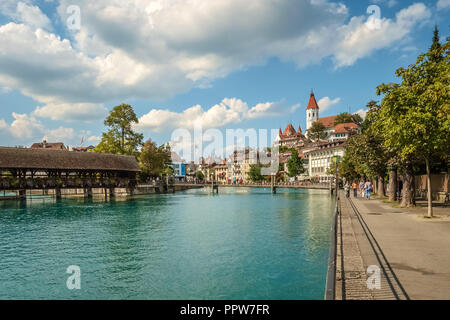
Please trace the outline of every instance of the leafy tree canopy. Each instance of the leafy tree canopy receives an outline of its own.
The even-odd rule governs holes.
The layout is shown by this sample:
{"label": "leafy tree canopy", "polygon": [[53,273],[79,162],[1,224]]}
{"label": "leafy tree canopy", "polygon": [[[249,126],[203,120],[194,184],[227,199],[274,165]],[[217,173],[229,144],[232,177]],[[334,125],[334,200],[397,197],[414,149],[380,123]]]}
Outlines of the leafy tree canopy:
{"label": "leafy tree canopy", "polygon": [[291,177],[297,176],[305,171],[303,163],[303,161],[300,157],[297,150],[296,149],[292,149],[290,158],[287,163],[288,171],[288,175]]}
{"label": "leafy tree canopy", "polygon": [[325,126],[320,122],[316,122],[318,121],[314,122],[309,130],[309,136],[311,140],[316,141],[322,140],[326,138],[326,134],[325,130],[326,130]]}
{"label": "leafy tree canopy", "polygon": [[149,140],[143,145],[139,159],[139,164],[141,168],[143,174],[147,177],[156,177],[161,176],[167,173],[166,169],[171,168],[167,166],[171,159],[171,155],[170,148],[164,145],[158,147],[155,142]]}
{"label": "leafy tree canopy", "polygon": [[102,134],[102,139],[101,141],[94,150],[94,152],[121,154],[125,154],[138,156],[140,147],[142,146],[143,138],[143,134],[137,133],[132,129],[133,125],[138,123],[138,119],[131,106],[126,104],[121,105],[114,107],[104,122],[104,124],[110,128],[107,132]]}

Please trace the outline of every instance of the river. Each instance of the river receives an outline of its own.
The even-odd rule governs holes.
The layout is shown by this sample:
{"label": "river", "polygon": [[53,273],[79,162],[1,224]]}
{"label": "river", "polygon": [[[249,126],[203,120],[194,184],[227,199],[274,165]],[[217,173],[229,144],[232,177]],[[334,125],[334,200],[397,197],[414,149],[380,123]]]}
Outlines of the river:
{"label": "river", "polygon": [[[220,188],[219,195],[210,194],[206,189],[189,190],[173,194],[138,196],[126,200],[118,199],[112,201],[73,199],[32,198],[25,201],[0,201],[0,299],[323,299],[325,286],[334,202],[328,191],[279,189],[276,195],[270,194],[270,189],[246,188]],[[80,270],[81,289],[68,290],[66,282],[71,275],[65,272],[69,266],[78,266]]]}

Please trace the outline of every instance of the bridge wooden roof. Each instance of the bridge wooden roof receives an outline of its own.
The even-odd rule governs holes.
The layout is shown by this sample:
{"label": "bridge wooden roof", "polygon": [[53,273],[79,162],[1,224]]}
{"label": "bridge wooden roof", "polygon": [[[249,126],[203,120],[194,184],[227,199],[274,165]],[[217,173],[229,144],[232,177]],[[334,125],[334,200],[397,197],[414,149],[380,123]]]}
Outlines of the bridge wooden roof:
{"label": "bridge wooden roof", "polygon": [[62,150],[52,150],[36,149],[20,148],[0,147],[0,169],[30,169],[53,170],[79,170],[102,171],[113,171],[136,172],[140,171],[139,166],[134,156],[108,154],[88,152],[73,152]]}

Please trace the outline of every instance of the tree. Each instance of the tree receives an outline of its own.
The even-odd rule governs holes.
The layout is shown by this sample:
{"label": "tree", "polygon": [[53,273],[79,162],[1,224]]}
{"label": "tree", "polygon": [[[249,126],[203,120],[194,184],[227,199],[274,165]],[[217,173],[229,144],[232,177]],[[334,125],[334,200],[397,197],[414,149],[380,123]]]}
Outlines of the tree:
{"label": "tree", "polygon": [[326,138],[326,134],[325,130],[326,130],[325,126],[320,122],[316,122],[318,121],[314,122],[309,130],[309,138],[310,136],[311,140],[316,141],[322,140]]}
{"label": "tree", "polygon": [[200,171],[197,171],[196,174],[196,178],[201,181],[203,181],[205,177],[204,178],[204,174]]}
{"label": "tree", "polygon": [[364,120],[362,118],[359,114],[356,113],[352,115],[352,119],[354,123],[355,123],[359,126],[361,126]]}
{"label": "tree", "polygon": [[378,187],[377,194],[380,196],[384,196],[384,179],[386,172],[387,153],[384,147],[382,138],[372,131],[364,131],[366,132],[350,137],[345,146],[346,158],[351,166],[359,176],[377,179],[378,183]]}
{"label": "tree", "polygon": [[261,175],[261,170],[262,166],[259,162],[258,164],[252,164],[250,165],[250,169],[248,173],[248,178],[251,180],[249,181],[257,182],[262,181],[264,180],[264,176]]}
{"label": "tree", "polygon": [[131,106],[127,104],[122,104],[113,108],[109,115],[103,123],[110,128],[107,132],[102,134],[102,139],[101,141],[94,150],[94,152],[110,153],[119,154],[138,155],[139,149],[142,145],[143,139],[143,134],[136,133],[132,128],[133,125],[138,123],[138,119]]}
{"label": "tree", "polygon": [[167,146],[163,145],[158,147],[154,141],[148,140],[143,146],[139,158],[139,164],[141,168],[142,172],[142,176],[146,179],[148,177],[158,177],[163,175],[166,168],[168,168],[168,164],[171,159],[171,153]]}
{"label": "tree", "polygon": [[413,187],[412,165],[414,161],[423,161],[426,167],[427,181],[428,216],[433,217],[430,165],[433,159],[441,159],[448,156],[450,152],[450,89],[450,67],[448,54],[450,47],[449,42],[442,46],[439,42],[438,30],[435,28],[432,46],[428,52],[419,56],[415,64],[411,65],[407,68],[400,68],[395,72],[402,80],[401,84],[383,84],[377,87],[377,94],[384,94],[380,112],[380,117],[386,137],[385,144],[391,150],[398,153],[405,165],[404,176],[405,182],[404,196],[410,198]]}
{"label": "tree", "polygon": [[288,174],[290,177],[294,177],[302,173],[304,173],[305,169],[304,168],[303,161],[299,156],[298,152],[296,149],[292,149],[292,150],[290,158],[287,163],[288,170]]}
{"label": "tree", "polygon": [[338,115],[337,115],[335,119],[334,124],[335,126],[339,124],[346,123],[354,122],[353,117],[350,113],[342,113]]}
{"label": "tree", "polygon": [[[341,159],[338,164],[338,173],[340,177],[344,177],[345,178],[349,181],[359,181],[362,177],[356,170],[355,166],[352,161],[348,154],[345,154]],[[336,172],[336,165],[333,161],[327,171],[327,174],[335,176]]]}

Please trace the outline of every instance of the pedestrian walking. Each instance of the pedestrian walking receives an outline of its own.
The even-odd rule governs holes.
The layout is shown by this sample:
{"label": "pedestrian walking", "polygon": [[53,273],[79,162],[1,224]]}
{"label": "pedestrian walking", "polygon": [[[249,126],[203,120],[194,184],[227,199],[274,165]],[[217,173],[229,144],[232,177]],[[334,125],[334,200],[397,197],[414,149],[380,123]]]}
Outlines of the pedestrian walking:
{"label": "pedestrian walking", "polygon": [[366,199],[369,200],[370,200],[370,197],[372,189],[372,183],[369,181],[367,181],[365,185]]}
{"label": "pedestrian walking", "polygon": [[344,186],[345,194],[348,199],[350,195],[350,185],[347,181],[346,184]]}
{"label": "pedestrian walking", "polygon": [[352,185],[353,193],[354,198],[357,198],[358,186],[355,180]]}
{"label": "pedestrian walking", "polygon": [[361,196],[364,200],[365,196],[365,182],[363,181],[361,181],[359,185],[359,188],[361,192]]}

